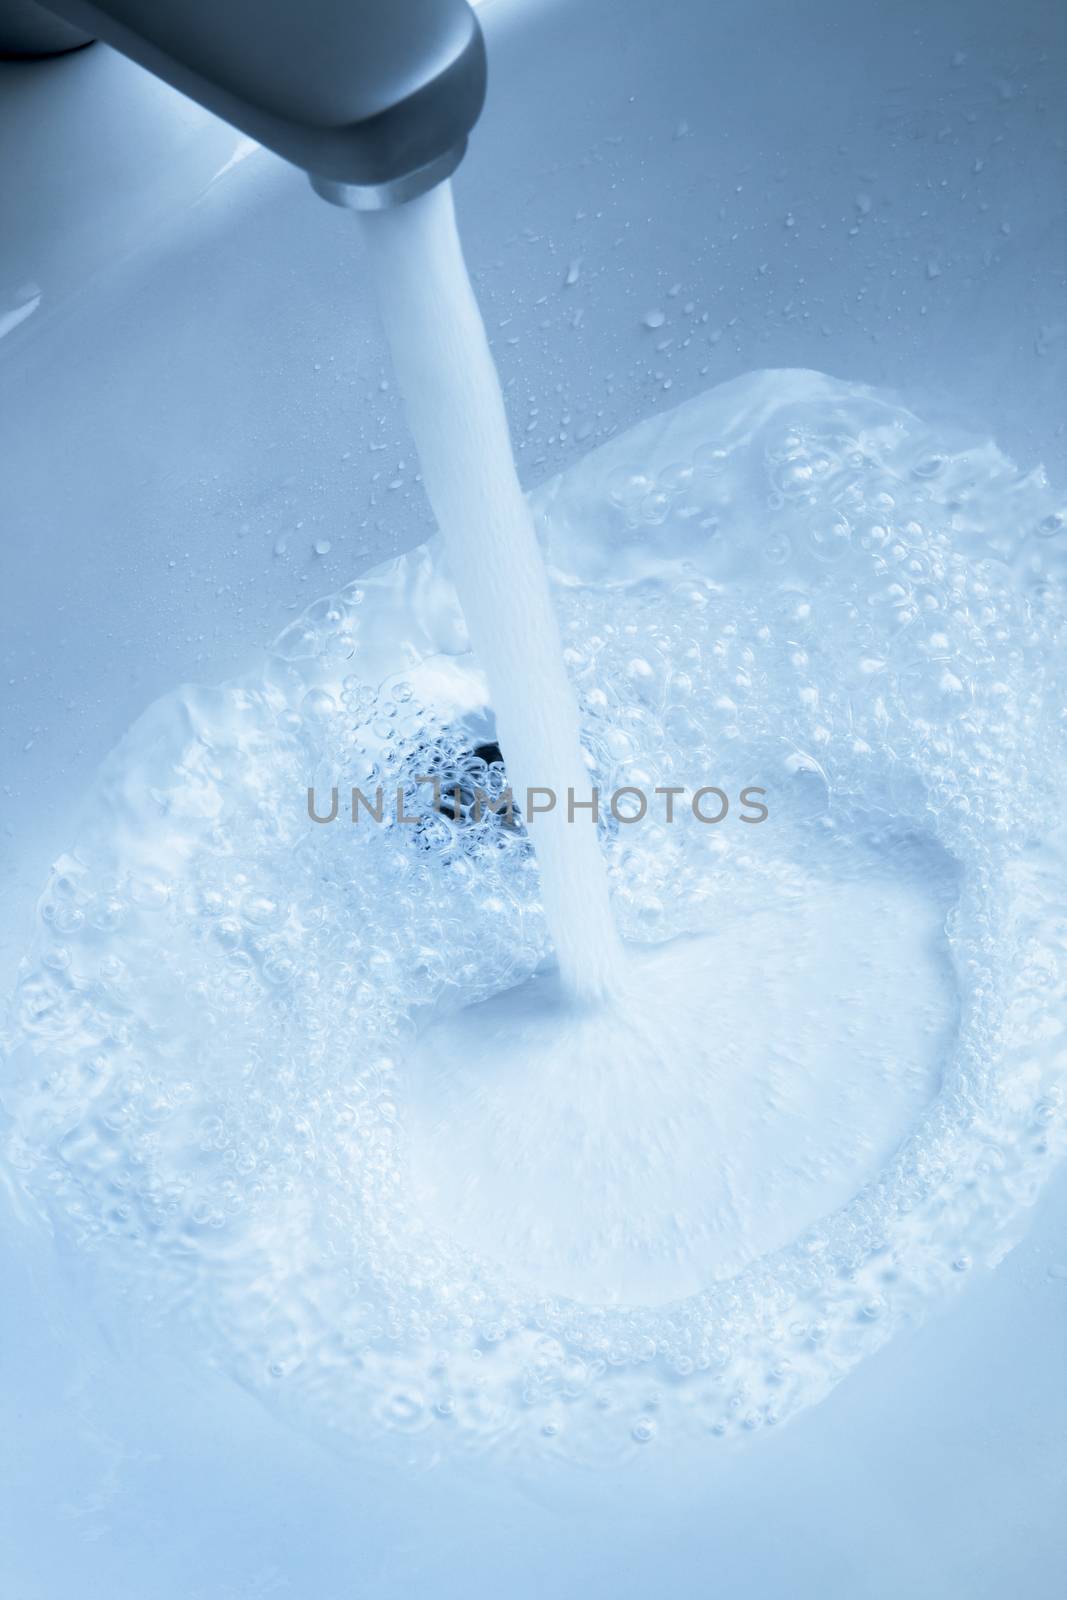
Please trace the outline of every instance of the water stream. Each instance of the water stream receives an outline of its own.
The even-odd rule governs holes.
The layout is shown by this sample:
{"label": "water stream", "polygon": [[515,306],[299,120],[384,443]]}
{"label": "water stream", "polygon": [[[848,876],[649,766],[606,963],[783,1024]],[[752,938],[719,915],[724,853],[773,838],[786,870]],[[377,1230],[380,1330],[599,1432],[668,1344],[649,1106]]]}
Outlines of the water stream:
{"label": "water stream", "polygon": [[580,746],[577,706],[563,666],[563,650],[531,512],[518,481],[498,376],[462,255],[450,183],[445,182],[411,203],[362,217],[379,301],[427,491],[444,544],[471,641],[485,672],[499,737],[516,795],[545,788],[558,798],[553,811],[530,818],[541,876],[542,895],[566,991],[580,999],[594,999],[618,987],[620,950],[610,910],[607,881],[594,826],[568,823],[567,794],[587,800],[591,779]]}

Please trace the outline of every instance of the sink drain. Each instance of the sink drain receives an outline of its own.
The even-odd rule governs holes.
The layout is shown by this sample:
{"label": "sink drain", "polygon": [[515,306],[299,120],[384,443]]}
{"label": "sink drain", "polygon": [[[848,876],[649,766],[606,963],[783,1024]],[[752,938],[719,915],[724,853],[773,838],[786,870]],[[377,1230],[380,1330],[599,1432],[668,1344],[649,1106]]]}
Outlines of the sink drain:
{"label": "sink drain", "polygon": [[450,853],[460,848],[465,854],[495,840],[500,842],[526,835],[519,807],[513,803],[501,748],[494,738],[478,738],[463,747],[466,741],[452,730],[433,742],[421,746],[406,760],[400,779],[405,817],[414,821],[409,830],[414,846],[422,851]]}

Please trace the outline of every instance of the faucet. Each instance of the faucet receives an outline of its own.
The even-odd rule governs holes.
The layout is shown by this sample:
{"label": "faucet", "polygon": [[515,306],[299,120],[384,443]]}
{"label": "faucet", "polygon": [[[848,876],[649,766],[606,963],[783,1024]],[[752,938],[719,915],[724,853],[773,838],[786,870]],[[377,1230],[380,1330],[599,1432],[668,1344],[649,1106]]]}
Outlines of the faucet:
{"label": "faucet", "polygon": [[328,201],[355,209],[381,210],[414,198],[448,177],[457,167],[485,99],[486,65],[482,31],[466,0],[154,0],[49,0],[49,10],[117,49],[257,141],[306,171],[315,190]]}

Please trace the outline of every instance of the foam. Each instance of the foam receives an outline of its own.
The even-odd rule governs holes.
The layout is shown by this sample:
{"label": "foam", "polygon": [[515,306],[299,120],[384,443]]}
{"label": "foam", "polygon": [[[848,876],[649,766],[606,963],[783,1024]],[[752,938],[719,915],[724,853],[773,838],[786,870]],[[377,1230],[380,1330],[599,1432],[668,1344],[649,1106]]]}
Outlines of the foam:
{"label": "foam", "polygon": [[[663,1158],[636,1162],[630,1189],[586,1182],[587,1139],[570,1142],[569,1191],[536,1238],[544,1172],[528,1153],[548,1144],[562,1083],[521,1087],[515,1213],[502,1219],[499,1159],[483,1139],[460,1153],[482,1192],[450,1191],[449,1153],[483,1036],[435,1050],[459,1010],[543,978],[552,956],[528,839],[492,817],[411,827],[309,823],[307,785],[412,783],[427,761],[499,786],[505,776],[470,755],[495,729],[436,543],[313,605],[245,681],[170,695],[142,717],[104,767],[79,837],[51,875],[7,1027],[3,1079],[8,1167],[69,1247],[88,1255],[112,1315],[187,1319],[190,1340],[274,1404],[362,1450],[398,1436],[409,1449],[615,1460],[661,1441],[747,1435],[816,1402],[865,1355],[1007,1248],[1062,1142],[1065,886],[1058,825],[1065,772],[1063,522],[1040,475],[1021,477],[993,445],[939,440],[888,398],[813,373],[754,373],[615,439],[534,496],[592,774],[605,791],[627,782],[764,784],[772,816],[760,828],[602,824],[614,916],[636,962],[664,968],[630,989],[670,996],[655,1037],[669,1036],[699,985],[683,949],[724,980],[694,1008],[699,1032],[723,1041],[723,1093],[696,1094],[695,1063],[671,1049],[661,1096],[641,1070],[616,1075],[595,1138],[617,1158],[666,1106]],[[738,1151],[687,1188],[695,1145]],[[487,1129],[518,1115],[501,1062]],[[740,1051],[734,997],[753,1047]],[[438,1083],[417,1068],[450,1060]],[[594,1116],[578,1086],[570,1110]],[[666,1214],[682,1217],[666,1252]],[[560,1228],[579,1209],[585,1232]]]}

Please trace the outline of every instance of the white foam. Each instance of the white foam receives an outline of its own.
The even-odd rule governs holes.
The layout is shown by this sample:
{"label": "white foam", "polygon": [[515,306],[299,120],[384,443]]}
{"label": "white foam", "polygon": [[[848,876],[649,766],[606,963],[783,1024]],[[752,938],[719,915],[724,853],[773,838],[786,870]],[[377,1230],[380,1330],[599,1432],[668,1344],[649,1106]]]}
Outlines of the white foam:
{"label": "white foam", "polygon": [[[583,1304],[655,1305],[683,1298],[739,1273],[850,1201],[885,1165],[936,1094],[954,1042],[958,1003],[943,928],[948,890],[944,865],[925,856],[888,877],[884,859],[865,850],[846,864],[838,839],[816,864],[809,842],[804,869],[780,858],[773,878],[751,886],[728,871],[706,934],[630,949],[621,998],[594,1007],[569,1004],[552,979],[536,978],[423,1031],[404,1073],[414,1190],[423,1213],[468,1249],[506,1269],[530,1294],[566,1295]],[[769,855],[782,851],[782,837],[764,842]]]}

